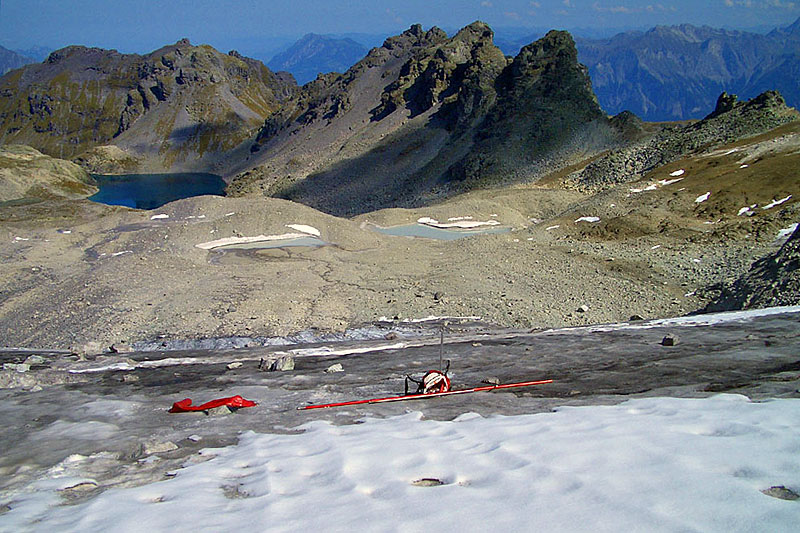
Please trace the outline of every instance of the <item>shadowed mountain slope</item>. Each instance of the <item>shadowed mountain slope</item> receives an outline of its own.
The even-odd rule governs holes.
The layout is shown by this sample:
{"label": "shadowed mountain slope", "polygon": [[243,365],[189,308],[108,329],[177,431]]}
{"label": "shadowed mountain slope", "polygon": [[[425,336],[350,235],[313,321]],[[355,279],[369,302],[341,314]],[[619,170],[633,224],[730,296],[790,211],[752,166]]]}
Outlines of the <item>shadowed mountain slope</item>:
{"label": "shadowed mountain slope", "polygon": [[382,207],[419,205],[470,188],[534,180],[546,172],[614,144],[618,135],[595,100],[585,68],[578,64],[574,44],[568,33],[555,31],[523,49],[515,59],[506,58],[492,42],[493,34],[487,25],[476,21],[450,38],[437,27],[425,32],[418,24],[372,51],[345,74],[323,76],[304,87],[294,103],[268,118],[251,150],[260,164],[238,175],[229,186],[229,193],[279,195],[338,215],[351,215]]}
{"label": "shadowed mountain slope", "polygon": [[748,272],[732,282],[718,284],[707,289],[707,293],[717,293],[716,298],[704,308],[702,312],[714,312],[772,307],[777,306],[800,305],[800,228],[795,228],[792,234],[779,250],[760,259],[753,264]]}

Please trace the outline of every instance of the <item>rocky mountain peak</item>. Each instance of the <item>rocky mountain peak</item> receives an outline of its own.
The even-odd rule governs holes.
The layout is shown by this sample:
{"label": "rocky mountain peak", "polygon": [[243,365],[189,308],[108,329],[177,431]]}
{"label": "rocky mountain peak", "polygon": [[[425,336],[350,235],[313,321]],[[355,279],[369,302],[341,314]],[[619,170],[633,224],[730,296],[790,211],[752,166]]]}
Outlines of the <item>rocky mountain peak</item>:
{"label": "rocky mountain peak", "polygon": [[722,92],[718,98],[714,111],[705,118],[708,119],[722,114],[732,110],[737,105],[738,101],[737,95],[726,93],[728,92]]}
{"label": "rocky mountain peak", "polygon": [[514,60],[515,65],[525,65],[538,62],[544,59],[551,59],[556,57],[563,56],[572,61],[577,62],[577,50],[572,36],[567,31],[551,30],[542,38],[522,48]]}
{"label": "rocky mountain peak", "polygon": [[[586,68],[578,62],[574,40],[568,32],[552,30],[542,38],[522,48],[517,56],[504,68],[494,84],[497,88],[496,101],[481,122],[476,137],[476,143],[470,154],[449,169],[448,179],[468,183],[486,180],[486,176],[493,176],[492,181],[513,180],[510,168],[519,167],[524,162],[531,164],[546,151],[562,146],[591,122],[607,122],[606,116],[597,102]],[[536,172],[531,171],[530,180]]]}
{"label": "rocky mountain peak", "polygon": [[702,120],[682,127],[665,129],[656,135],[625,147],[613,150],[592,162],[583,169],[572,174],[568,180],[575,188],[586,191],[598,191],[623,182],[639,179],[654,168],[670,163],[695,151],[730,142],[742,138],[760,134],[787,123],[798,120],[800,116],[797,111],[787,106],[782,96],[775,91],[768,91],[746,102],[739,102],[736,96],[726,93],[720,95],[715,111]]}
{"label": "rocky mountain peak", "polygon": [[426,34],[427,46],[419,48],[401,68],[399,77],[383,91],[381,105],[375,109],[374,115],[378,120],[400,108],[407,108],[413,116],[427,111],[439,104],[456,104],[457,111],[443,110],[448,122],[452,125],[463,121],[465,112],[470,116],[477,107],[473,104],[457,106],[458,102],[465,103],[465,99],[474,100],[475,95],[482,101],[487,93],[494,94],[493,82],[506,65],[505,57],[499,49],[492,44],[493,32],[484,22],[475,22],[461,30],[451,39],[446,39],[446,34],[437,28],[433,28]]}
{"label": "rocky mountain peak", "polygon": [[187,38],[146,55],[122,54],[113,50],[72,46],[51,53],[47,61],[27,67],[0,79],[0,117],[3,121],[0,143],[25,143],[53,157],[72,158],[96,146],[129,141],[135,153],[147,151],[155,169],[186,168],[181,165],[199,165],[203,156],[216,157],[218,153],[234,146],[276,109],[292,90],[288,82],[276,76],[260,62],[237,55],[225,55],[206,45],[192,46]]}
{"label": "rocky mountain peak", "polygon": [[485,23],[481,21],[475,21],[457,32],[453,39],[462,41],[473,42],[484,40],[492,41],[494,36],[493,30]]}
{"label": "rocky mountain peak", "polygon": [[[256,191],[299,201],[330,212],[352,215],[364,206],[363,197],[375,208],[420,201],[428,194],[439,195],[501,182],[535,181],[546,168],[542,158],[552,149],[560,150],[557,161],[547,160],[552,165],[566,164],[578,149],[583,154],[598,150],[615,133],[593,95],[586,69],[578,63],[575,44],[569,33],[556,31],[528,46],[512,61],[493,42],[494,32],[483,22],[475,21],[450,38],[438,27],[425,31],[417,24],[376,48],[344,74],[320,78],[304,86],[294,102],[266,120],[251,150],[259,165],[242,171],[229,185],[229,194],[246,194]],[[638,135],[634,124],[629,136]],[[360,189],[358,199],[353,196],[354,189]]]}
{"label": "rocky mountain peak", "polygon": [[88,57],[96,57],[104,55],[113,55],[118,53],[113,50],[106,50],[98,48],[91,48],[79,45],[71,45],[61,49],[51,52],[46,59],[45,63],[52,65],[60,64],[67,60],[74,58],[81,61]]}
{"label": "rocky mountain peak", "polygon": [[404,31],[401,35],[404,36],[414,37],[418,38],[424,35],[425,33],[421,24],[413,24],[409,29]]}
{"label": "rocky mountain peak", "polygon": [[586,67],[578,63],[575,43],[569,32],[553,30],[549,32],[541,39],[522,48],[511,64],[504,77],[506,91],[518,99],[522,97],[553,100],[563,98],[563,106],[571,102],[582,108],[587,117],[596,118],[603,115],[592,89],[590,80]]}
{"label": "rocky mountain peak", "polygon": [[434,45],[439,43],[447,39],[447,34],[442,30],[435,26],[426,32],[420,24],[413,24],[410,28],[399,35],[390,37],[385,40],[381,48],[392,51],[397,49],[404,50],[413,46],[422,47]]}
{"label": "rocky mountain peak", "polygon": [[797,112],[786,105],[784,97],[778,91],[766,91],[745,102],[738,101],[737,96],[723,92],[719,97],[714,111],[692,127],[696,129],[705,127],[709,123],[729,123],[737,128],[749,128],[766,121],[769,125],[777,121],[772,127],[788,120],[796,120]]}

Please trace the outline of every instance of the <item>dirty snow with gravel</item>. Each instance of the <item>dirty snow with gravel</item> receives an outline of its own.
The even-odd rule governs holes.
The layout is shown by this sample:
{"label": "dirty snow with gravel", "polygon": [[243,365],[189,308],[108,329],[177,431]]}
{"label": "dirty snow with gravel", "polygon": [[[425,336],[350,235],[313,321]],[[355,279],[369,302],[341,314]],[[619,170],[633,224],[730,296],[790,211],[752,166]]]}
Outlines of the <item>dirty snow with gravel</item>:
{"label": "dirty snow with gravel", "polygon": [[695,203],[701,203],[707,201],[711,194],[712,193],[708,192],[704,194],[699,196],[695,199]]}
{"label": "dirty snow with gravel", "polygon": [[653,191],[658,189],[656,188],[658,188],[656,183],[652,183],[642,188],[631,188],[630,187],[629,192],[634,193],[640,193],[646,191]]}
{"label": "dirty snow with gravel", "polygon": [[[448,421],[426,419],[409,404],[406,414],[345,425],[311,421],[287,434],[242,432],[236,445],[204,449],[187,457],[180,468],[166,468],[155,454],[169,453],[168,443],[145,444],[148,456],[126,467],[129,480],[115,486],[103,478],[106,470],[121,467],[115,452],[71,453],[14,489],[3,492],[0,501],[0,531],[187,531],[346,531],[368,524],[370,531],[417,531],[442,522],[451,530],[479,531],[488,523],[502,530],[537,530],[541,524],[559,531],[795,531],[800,517],[800,501],[783,500],[800,492],[800,462],[796,459],[800,437],[800,399],[788,398],[754,402],[741,395],[727,394],[702,399],[638,398],[613,406],[558,407],[554,412],[484,417],[468,412]],[[143,410],[137,399],[107,399],[105,391],[100,398],[81,400],[81,409],[55,413],[57,418],[24,438],[32,450],[53,449],[57,456],[64,441],[106,442],[123,437],[128,414]],[[658,327],[687,328],[800,312],[796,306],[544,331],[538,335],[579,335],[591,331],[619,331]],[[161,414],[152,413],[153,433],[177,431]],[[25,457],[15,474],[11,464],[3,470],[17,478],[36,466]],[[209,353],[230,363],[230,351]],[[314,348],[325,356],[334,353],[325,346]],[[99,414],[120,414],[103,421],[95,420]],[[203,437],[190,432],[189,442],[202,441]],[[357,416],[347,407],[336,415]],[[264,402],[260,409],[282,409]]]}
{"label": "dirty snow with gravel", "polygon": [[316,228],[312,226],[301,224],[287,224],[286,227],[293,229],[300,232],[312,235],[319,237],[321,236],[321,232]]}
{"label": "dirty snow with gravel", "polygon": [[782,204],[786,202],[792,198],[792,194],[787,196],[779,200],[774,200],[770,203],[762,207],[762,210],[765,210],[770,209],[778,205]]}
{"label": "dirty snow with gravel", "polygon": [[751,204],[750,206],[746,206],[739,209],[737,215],[740,216],[746,215],[752,213],[752,210],[756,208],[758,204]]}
{"label": "dirty snow with gravel", "polygon": [[773,486],[800,492],[800,464],[797,460],[797,444],[800,440],[800,399],[785,399],[756,403],[743,396],[727,394],[704,399],[649,398],[631,400],[616,406],[563,407],[552,413],[484,418],[475,414],[464,414],[452,421],[425,420],[419,412],[345,426],[318,421],[305,424],[298,435],[244,433],[236,446],[206,449],[165,480],[136,487],[111,489],[78,505],[62,506],[61,490],[93,487],[94,479],[80,475],[80,463],[95,459],[73,455],[12,500],[0,520],[0,530],[7,531],[193,531],[347,531],[367,527],[371,531],[426,530],[431,523],[446,524],[448,530],[479,531],[489,522],[497,530],[537,530],[543,525],[559,531],[793,531],[800,520],[800,502],[767,496]]}
{"label": "dirty snow with gravel", "polygon": [[[661,187],[668,186],[679,182],[685,179],[681,177],[677,177],[673,179],[660,180],[649,184],[644,187],[640,188],[630,188],[629,191],[631,193],[639,193],[647,191],[654,191]],[[677,174],[673,172],[670,176],[678,176],[682,174]]]}
{"label": "dirty snow with gravel", "polygon": [[241,244],[245,244],[283,240],[295,239],[299,238],[306,237],[307,233],[286,233],[277,235],[265,235],[261,234],[257,236],[249,237],[229,237],[207,242],[196,244],[195,247],[202,249],[209,250],[220,247]]}
{"label": "dirty snow with gravel", "polygon": [[794,223],[788,227],[780,230],[779,231],[776,238],[776,241],[784,241],[788,239],[796,230],[798,226],[798,223]]}
{"label": "dirty snow with gravel", "polygon": [[461,217],[454,217],[450,218],[451,222],[443,223],[430,217],[422,217],[417,220],[418,223],[429,226],[444,229],[450,228],[469,229],[485,226],[495,226],[501,224],[497,220],[479,221],[474,221],[471,216],[465,216]]}

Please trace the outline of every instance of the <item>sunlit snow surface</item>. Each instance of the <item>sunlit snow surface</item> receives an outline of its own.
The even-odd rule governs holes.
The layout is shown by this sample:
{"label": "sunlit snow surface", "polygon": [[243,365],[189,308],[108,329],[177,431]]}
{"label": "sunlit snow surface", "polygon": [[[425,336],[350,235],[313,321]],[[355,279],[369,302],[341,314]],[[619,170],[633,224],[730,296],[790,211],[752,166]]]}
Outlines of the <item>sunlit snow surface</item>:
{"label": "sunlit snow surface", "polygon": [[[209,461],[180,469],[172,479],[135,488],[110,490],[78,506],[60,506],[56,490],[85,480],[67,477],[38,482],[1,519],[5,531],[350,531],[365,528],[370,531],[424,531],[430,523],[444,524],[449,531],[480,531],[489,525],[499,531],[576,531],[792,531],[800,521],[800,502],[773,499],[759,492],[775,485],[800,486],[800,399],[752,403],[740,395],[721,395],[706,399],[640,399],[614,406],[561,408],[555,413],[483,418],[469,413],[449,422],[423,420],[419,413],[339,427],[326,422],[309,422],[298,435],[262,435],[247,431],[236,446],[201,451]],[[444,485],[429,487],[413,486],[413,480],[435,477]]]}
{"label": "sunlit snow surface", "polygon": [[[308,411],[294,410],[299,405],[373,397],[397,392],[406,373],[423,373],[439,355],[438,337],[385,339],[251,349],[126,354],[127,368],[102,368],[104,361],[77,361],[58,372],[89,381],[28,391],[1,390],[0,531],[353,531],[421,531],[436,523],[448,531],[635,531],[798,531],[800,502],[775,499],[760,492],[779,485],[800,493],[800,306],[535,332],[489,331],[449,331],[443,355],[451,360],[455,387],[477,386],[484,377],[497,376],[501,382],[552,377],[554,384],[511,392],[481,393],[414,402]],[[225,417],[166,413],[172,402],[191,396],[196,403],[238,393],[260,404]],[[297,356],[295,371],[268,373],[256,371],[259,355],[279,352]],[[323,369],[339,361],[346,371],[327,375]],[[440,486],[414,486],[414,480],[437,478]],[[667,332],[679,341],[670,348],[659,343]],[[738,394],[714,394],[721,390],[747,391],[757,402]],[[227,371],[231,360],[243,361],[245,366]],[[149,439],[156,444],[149,452],[141,448]],[[80,368],[98,368],[95,372],[69,373]]]}

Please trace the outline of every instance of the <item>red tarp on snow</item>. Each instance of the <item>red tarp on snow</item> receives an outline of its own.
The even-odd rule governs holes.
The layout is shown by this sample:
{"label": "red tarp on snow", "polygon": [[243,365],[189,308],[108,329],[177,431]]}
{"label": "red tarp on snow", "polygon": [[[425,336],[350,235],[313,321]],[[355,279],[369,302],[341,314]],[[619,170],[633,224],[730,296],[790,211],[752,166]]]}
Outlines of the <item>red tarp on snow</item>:
{"label": "red tarp on snow", "polygon": [[230,397],[213,400],[203,404],[195,406],[191,405],[193,401],[189,398],[174,403],[172,407],[168,412],[173,413],[199,411],[203,411],[225,405],[234,408],[239,408],[257,406],[256,402],[245,399],[238,395]]}

